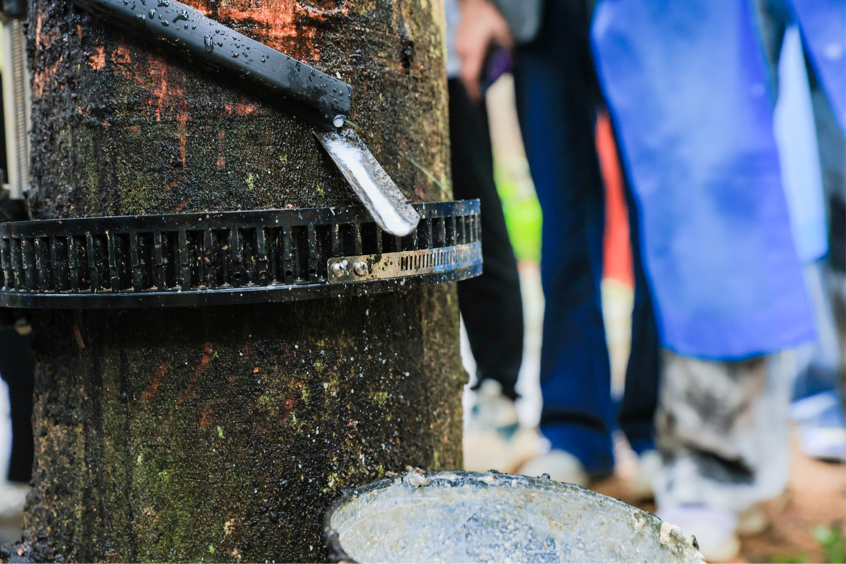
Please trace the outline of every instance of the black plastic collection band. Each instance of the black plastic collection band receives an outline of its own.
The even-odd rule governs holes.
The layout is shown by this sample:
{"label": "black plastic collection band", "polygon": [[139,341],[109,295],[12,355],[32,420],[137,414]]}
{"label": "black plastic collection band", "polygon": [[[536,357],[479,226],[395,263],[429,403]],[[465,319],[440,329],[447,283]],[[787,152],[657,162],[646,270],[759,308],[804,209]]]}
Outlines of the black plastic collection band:
{"label": "black plastic collection band", "polygon": [[[416,231],[405,237],[395,237],[382,232],[363,208],[328,208],[106,217],[0,223],[0,264],[2,271],[0,306],[24,308],[126,308],[213,305],[287,301],[369,294],[466,279],[481,274],[479,200],[414,204],[422,219]],[[369,270],[359,280],[347,281],[356,275],[343,271],[329,272],[330,264],[347,257]],[[380,279],[372,270],[391,260],[399,266]],[[401,266],[409,266],[406,274],[397,274]],[[431,252],[435,259],[419,258]]]}

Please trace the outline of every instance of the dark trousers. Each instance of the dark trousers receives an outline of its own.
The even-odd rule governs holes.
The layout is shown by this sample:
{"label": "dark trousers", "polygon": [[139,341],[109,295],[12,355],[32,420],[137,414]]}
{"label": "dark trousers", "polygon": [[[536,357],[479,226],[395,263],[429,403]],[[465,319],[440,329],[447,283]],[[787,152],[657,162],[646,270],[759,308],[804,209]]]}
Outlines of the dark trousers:
{"label": "dark trousers", "polygon": [[8,478],[12,482],[28,483],[31,479],[34,450],[32,422],[35,359],[31,350],[32,335],[20,336],[16,330],[3,327],[0,331],[0,376],[8,384],[12,426],[12,444]]}
{"label": "dark trousers", "polygon": [[513,399],[517,397],[515,388],[522,359],[524,331],[522,303],[517,265],[508,235],[501,203],[495,187],[492,150],[485,103],[472,102],[458,79],[450,79],[448,84],[452,175],[454,199],[481,199],[482,252],[484,264],[481,276],[458,283],[459,305],[472,351],[476,361],[478,382],[492,378],[500,383],[504,394]]}
{"label": "dark trousers", "polygon": [[[600,286],[603,260],[604,196],[594,137],[595,114],[601,102],[590,53],[588,15],[584,0],[547,0],[540,36],[532,43],[517,49],[515,79],[518,114],[531,172],[543,213],[541,275],[546,302],[541,359],[541,384],[543,403],[541,430],[555,448],[568,451],[578,457],[590,474],[599,476],[613,471],[612,432],[617,411],[620,426],[638,453],[653,447],[658,374],[658,342],[650,298],[638,251],[636,213],[630,213],[636,282],[631,357],[629,361],[624,398],[618,412],[610,394],[610,365],[601,310]],[[630,194],[628,200],[630,212],[636,211]]]}

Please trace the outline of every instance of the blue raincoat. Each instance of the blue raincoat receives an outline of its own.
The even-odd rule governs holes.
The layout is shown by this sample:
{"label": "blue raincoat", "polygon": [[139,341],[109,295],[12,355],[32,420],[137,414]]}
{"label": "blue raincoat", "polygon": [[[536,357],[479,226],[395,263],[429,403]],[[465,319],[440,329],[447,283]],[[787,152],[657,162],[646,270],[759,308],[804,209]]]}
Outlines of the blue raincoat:
{"label": "blue raincoat", "polygon": [[773,98],[769,90],[766,67],[746,0],[605,0],[597,7],[592,31],[598,74],[619,134],[621,149],[641,213],[643,254],[655,297],[659,328],[664,346],[684,355],[714,359],[737,359],[776,351],[814,339],[814,329],[789,221],[773,130]]}
{"label": "blue raincoat", "polygon": [[800,26],[808,55],[841,130],[846,132],[846,2],[842,0],[790,0]]}

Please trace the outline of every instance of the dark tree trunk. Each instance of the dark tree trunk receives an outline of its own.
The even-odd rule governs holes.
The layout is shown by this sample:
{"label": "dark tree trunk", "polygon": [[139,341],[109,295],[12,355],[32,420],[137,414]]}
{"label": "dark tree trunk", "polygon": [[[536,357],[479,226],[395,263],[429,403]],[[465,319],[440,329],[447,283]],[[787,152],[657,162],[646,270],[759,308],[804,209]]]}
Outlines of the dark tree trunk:
{"label": "dark tree trunk", "polygon": [[[458,356],[458,314],[454,288],[440,287],[371,297],[250,306],[74,312],[37,311],[34,490],[27,508],[25,541],[12,552],[12,558],[126,561],[169,560],[313,561],[327,558],[321,532],[323,511],[341,488],[363,484],[410,464],[434,469],[460,466],[461,392],[464,376]],[[33,78],[32,188],[28,198],[35,218],[353,205],[353,195],[303,123],[247,95],[135,37],[125,35],[72,7],[67,0],[34,0],[27,34]],[[421,169],[442,180],[448,176],[441,3],[424,0],[193,0],[194,7],[254,38],[354,84],[352,120],[398,185],[417,202],[446,199]]]}

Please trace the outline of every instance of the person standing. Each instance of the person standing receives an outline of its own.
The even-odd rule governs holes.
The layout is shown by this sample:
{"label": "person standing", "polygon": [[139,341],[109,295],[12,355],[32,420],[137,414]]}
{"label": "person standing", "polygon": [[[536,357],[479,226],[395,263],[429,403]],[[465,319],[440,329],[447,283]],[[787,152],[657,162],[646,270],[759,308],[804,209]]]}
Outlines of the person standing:
{"label": "person standing", "polygon": [[[458,283],[459,306],[476,366],[476,388],[479,393],[471,413],[471,431],[495,436],[494,441],[485,441],[485,451],[483,458],[507,464],[521,449],[512,441],[519,424],[514,402],[518,397],[516,386],[522,361],[524,333],[522,298],[517,264],[508,234],[502,206],[494,180],[493,154],[485,101],[469,94],[459,77],[462,66],[455,47],[456,32],[461,23],[461,11],[457,0],[446,0],[447,34],[447,65],[452,182],[454,199],[479,199],[482,211],[481,225],[484,271],[481,276]],[[506,22],[495,11],[487,15],[497,19],[496,43],[509,47],[511,40]]]}
{"label": "person standing", "polygon": [[[530,169],[543,214],[541,272],[545,303],[540,379],[543,404],[539,431],[551,442],[551,451],[525,464],[520,473],[536,475],[548,473],[553,479],[583,485],[614,472],[612,433],[617,421],[642,461],[639,493],[647,497],[651,492],[649,475],[655,467],[653,418],[658,384],[658,347],[649,291],[636,247],[634,252],[635,290],[631,354],[627,369],[625,393],[618,411],[611,397],[610,364],[601,310],[602,246],[604,222],[603,185],[595,147],[594,124],[602,100],[594,73],[589,40],[590,3],[586,0],[549,0],[538,2],[463,0],[466,25],[458,32],[457,49],[463,64],[462,79],[472,93],[478,87],[480,62],[500,31],[489,14],[496,6],[507,19],[516,39],[514,75],[518,116]],[[636,238],[638,230],[634,202],[629,201],[631,233]]]}
{"label": "person standing", "polygon": [[597,6],[592,33],[600,81],[619,133],[621,151],[642,215],[641,247],[654,292],[663,359],[657,419],[658,444],[664,461],[654,483],[658,516],[695,535],[706,558],[718,562],[732,558],[739,548],[737,533],[756,525],[755,505],[782,492],[787,484],[790,457],[787,422],[790,370],[782,352],[814,338],[814,328],[790,225],[773,130],[774,94],[751,5],[745,0],[692,0],[682,3],[657,3],[644,0],[604,0]]}

